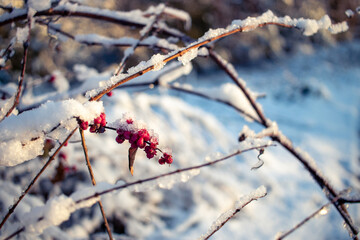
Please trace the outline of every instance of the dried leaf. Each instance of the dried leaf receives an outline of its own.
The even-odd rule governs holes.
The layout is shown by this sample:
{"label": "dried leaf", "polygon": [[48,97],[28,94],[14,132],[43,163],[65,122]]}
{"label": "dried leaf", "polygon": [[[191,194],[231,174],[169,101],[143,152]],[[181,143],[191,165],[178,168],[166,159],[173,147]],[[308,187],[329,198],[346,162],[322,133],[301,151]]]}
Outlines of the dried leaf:
{"label": "dried leaf", "polygon": [[138,148],[134,148],[130,147],[129,150],[128,158],[129,160],[129,169],[131,174],[133,175],[133,167],[135,159],[136,153]]}

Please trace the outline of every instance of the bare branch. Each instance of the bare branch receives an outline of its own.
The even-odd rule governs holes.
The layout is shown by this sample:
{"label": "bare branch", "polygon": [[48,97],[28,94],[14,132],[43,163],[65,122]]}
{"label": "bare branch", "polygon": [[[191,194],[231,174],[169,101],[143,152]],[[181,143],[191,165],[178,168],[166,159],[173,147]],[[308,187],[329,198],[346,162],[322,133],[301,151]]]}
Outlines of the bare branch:
{"label": "bare branch", "polygon": [[[83,149],[86,162],[88,168],[92,183],[93,186],[96,186],[96,182],[92,168],[89,158],[86,144],[84,135],[84,131],[80,128],[79,129],[80,134],[81,138],[81,141]],[[112,240],[113,238],[111,230],[109,226],[105,212],[102,203],[100,199],[98,202],[98,203],[100,210],[104,220],[105,227],[107,231],[109,238],[110,239]]]}
{"label": "bare branch", "polygon": [[[251,202],[260,198],[264,198],[267,194],[266,190],[264,186],[262,186],[248,195],[241,198],[237,204],[236,208],[222,214],[213,225],[206,234],[200,237],[201,240],[206,240],[208,239],[214,234],[218,231],[232,218]],[[220,223],[216,223],[219,222],[220,220]]]}
{"label": "bare branch", "polygon": [[26,195],[27,194],[38,179],[40,176],[50,164],[54,159],[55,157],[60,151],[65,144],[70,139],[77,129],[74,129],[67,137],[63,142],[56,150],[48,160],[37,174],[32,180],[26,189],[21,195],[14,205],[9,208],[8,212],[4,217],[1,223],[0,224],[0,229],[2,228],[5,223],[14,211],[20,202]]}
{"label": "bare branch", "polygon": [[[256,146],[250,147],[242,150],[238,150],[233,153],[213,161],[198,165],[190,167],[180,169],[170,172],[156,176],[128,183],[121,185],[99,192],[97,192],[87,197],[78,200],[74,203],[78,204],[89,200],[121,189],[128,188],[128,187],[152,181],[172,175],[176,174],[193,170],[200,169],[204,167],[210,166],[215,164],[226,160],[233,157],[252,150],[265,148],[271,146],[275,146],[271,144],[264,144],[266,145]],[[19,229],[15,232],[11,234],[7,237],[4,239],[9,239],[26,230],[26,226],[23,226],[23,227]],[[76,128],[74,131],[75,132]]]}
{"label": "bare branch", "polygon": [[[321,189],[326,189],[325,193],[330,202],[334,197],[339,196],[337,192],[324,177],[320,174],[318,169],[305,158],[299,149],[295,148],[290,140],[278,130],[272,137],[273,140],[278,142],[290,152],[294,157],[300,161],[305,168],[310,174]],[[253,107],[261,121],[261,123],[265,128],[271,127],[272,122],[266,118],[260,107],[258,106],[249,89],[245,87],[243,83],[239,80],[236,74],[233,70],[233,66],[225,61],[217,54],[210,50],[210,55],[214,60],[230,77],[239,87],[243,92]],[[339,213],[351,230],[350,235],[358,235],[358,229],[354,224],[346,208],[343,204],[333,204]]]}
{"label": "bare branch", "polygon": [[12,112],[20,102],[20,98],[22,90],[23,83],[26,69],[27,60],[28,54],[28,50],[30,43],[31,22],[31,21],[32,20],[28,19],[28,35],[26,40],[23,44],[24,54],[23,53],[22,63],[22,67],[21,74],[19,77],[18,86],[17,91],[15,96],[13,105],[11,106],[5,115],[0,120],[0,122],[6,117],[10,116]]}
{"label": "bare branch", "polygon": [[276,240],[281,240],[285,238],[298,229],[321,212],[322,210],[327,208],[328,207],[332,204],[336,204],[334,203],[339,202],[340,199],[342,199],[342,195],[346,192],[348,192],[348,190],[345,190],[336,197],[331,201],[327,203],[322,206],[317,210],[300,222],[294,226],[294,227],[287,231],[282,233],[280,233],[280,235],[276,237]]}

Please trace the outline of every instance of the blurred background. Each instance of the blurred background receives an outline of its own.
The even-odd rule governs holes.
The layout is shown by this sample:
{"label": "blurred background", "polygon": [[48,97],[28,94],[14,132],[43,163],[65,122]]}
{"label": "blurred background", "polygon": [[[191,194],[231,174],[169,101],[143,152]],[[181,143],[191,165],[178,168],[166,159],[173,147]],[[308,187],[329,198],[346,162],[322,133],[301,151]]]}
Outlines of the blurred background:
{"label": "blurred background", "polygon": [[[146,10],[149,6],[164,3],[169,6],[186,11],[191,15],[192,25],[191,29],[185,30],[182,22],[169,19],[168,24],[173,27],[179,29],[192,38],[196,39],[201,36],[210,28],[226,27],[234,19],[244,19],[249,16],[257,16],[268,10],[273,11],[276,15],[320,19],[323,15],[328,14],[334,23],[347,19],[345,12],[348,8],[354,10],[359,5],[359,1],[353,0],[298,0],[212,0],[186,1],[175,0],[169,1],[156,1],[140,0],[126,1],[106,0],[102,1],[88,0],[80,0],[78,4],[83,4],[101,8],[123,11],[129,11],[137,9]],[[265,60],[278,60],[300,51],[306,53],[310,53],[320,45],[333,45],[339,42],[349,41],[360,38],[359,23],[359,18],[355,17],[349,20],[350,30],[342,34],[332,35],[327,31],[322,31],[318,34],[310,37],[303,36],[300,31],[285,29],[274,26],[270,26],[248,33],[241,33],[234,37],[226,38],[215,44],[217,49],[226,59],[237,65],[246,66],[258,65]],[[113,47],[105,48],[98,46],[88,47],[69,39],[65,41],[54,38],[48,38],[46,27],[38,25],[32,32],[33,36],[31,42],[30,59],[27,71],[32,74],[45,76],[57,69],[61,70],[69,75],[76,63],[82,63],[101,71],[112,67],[120,61],[124,48]],[[81,34],[95,33],[101,35],[116,38],[128,36],[137,37],[139,29],[133,29],[106,22],[70,17],[68,18],[60,18],[55,22],[65,31],[74,35]],[[11,75],[18,72],[21,66],[22,46],[18,46],[19,48],[12,60],[7,72],[1,71],[0,78],[1,82],[15,81]],[[16,28],[8,24],[0,28],[0,48],[6,48],[10,38],[16,34]],[[146,60],[154,53],[144,48],[138,48],[134,57],[130,59],[128,65],[130,66],[141,60]],[[0,0],[1,5],[21,8],[25,2],[21,0]],[[211,71],[212,66],[206,65],[209,61],[200,61],[196,64],[205,64],[198,70]],[[0,15],[5,11],[0,9]],[[21,26],[21,23],[16,23],[16,26]]]}

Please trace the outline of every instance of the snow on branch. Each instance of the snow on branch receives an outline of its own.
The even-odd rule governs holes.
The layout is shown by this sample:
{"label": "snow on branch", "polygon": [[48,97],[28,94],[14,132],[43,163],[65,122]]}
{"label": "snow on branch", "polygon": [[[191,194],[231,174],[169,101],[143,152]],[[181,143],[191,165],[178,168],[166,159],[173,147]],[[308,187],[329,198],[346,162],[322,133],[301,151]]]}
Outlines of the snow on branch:
{"label": "snow on branch", "polygon": [[215,233],[220,229],[232,218],[238,213],[246,206],[253,201],[266,196],[267,192],[265,186],[261,186],[249,194],[242,197],[236,202],[234,207],[221,215],[211,226],[206,234],[202,235],[198,240],[206,240],[208,239]]}
{"label": "snow on branch", "polygon": [[1,138],[0,149],[0,166],[13,166],[34,158],[43,153],[43,149],[46,137],[58,139],[62,138],[62,132],[53,131],[60,126],[64,129],[71,130],[77,127],[77,122],[76,118],[80,118],[85,121],[90,121],[104,111],[102,102],[90,102],[83,104],[73,99],[71,99],[58,102],[49,102],[42,104],[39,108],[16,115],[9,116],[0,123],[0,134]]}
{"label": "snow on branch", "polygon": [[[173,51],[165,55],[158,54],[153,56],[150,60],[141,62],[136,66],[130,68],[126,74],[120,74],[115,77],[112,77],[105,85],[86,94],[90,101],[97,100],[101,98],[105,94],[122,84],[148,72],[161,69],[166,63],[176,58],[184,64],[185,64],[196,58],[200,51],[198,51],[199,47],[203,46],[209,43],[233,34],[239,32],[246,32],[251,31],[259,27],[263,27],[267,25],[276,25],[288,28],[296,28],[304,30],[304,35],[309,36],[314,34],[321,29],[326,29],[331,32],[333,28],[339,28],[331,24],[330,18],[326,15],[319,20],[301,18],[297,19],[290,18],[289,16],[283,17],[276,17],[270,10],[257,17],[249,17],[244,20],[234,20],[231,25],[230,25],[225,28],[212,29],[207,32],[201,37],[198,40],[179,50]],[[333,31],[333,33],[338,33],[341,31]]]}

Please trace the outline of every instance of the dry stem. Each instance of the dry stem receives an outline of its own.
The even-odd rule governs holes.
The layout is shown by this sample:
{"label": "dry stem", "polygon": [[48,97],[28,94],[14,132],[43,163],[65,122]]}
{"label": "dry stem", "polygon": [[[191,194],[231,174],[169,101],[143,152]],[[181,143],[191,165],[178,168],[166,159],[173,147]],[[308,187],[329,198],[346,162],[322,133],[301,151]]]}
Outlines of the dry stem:
{"label": "dry stem", "polygon": [[[96,182],[92,168],[88,155],[88,152],[86,144],[84,135],[84,131],[80,128],[79,128],[81,139],[81,141],[85,157],[86,163],[88,167],[89,173],[91,177],[92,185],[95,186],[96,186]],[[113,238],[111,230],[108,223],[107,219],[102,203],[100,199],[99,199],[98,203],[101,213],[103,217],[105,226],[110,239],[112,240]]]}

